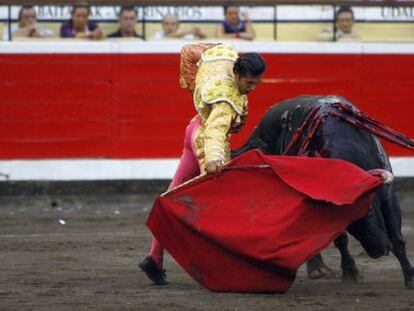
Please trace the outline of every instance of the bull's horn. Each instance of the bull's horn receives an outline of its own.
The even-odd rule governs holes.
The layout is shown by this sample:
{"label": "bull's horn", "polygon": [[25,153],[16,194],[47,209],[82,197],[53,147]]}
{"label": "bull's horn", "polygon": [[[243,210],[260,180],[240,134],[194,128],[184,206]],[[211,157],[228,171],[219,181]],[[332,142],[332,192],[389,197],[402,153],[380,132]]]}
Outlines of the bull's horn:
{"label": "bull's horn", "polygon": [[382,169],[374,169],[367,171],[372,175],[377,176],[382,180],[384,184],[390,184],[394,179],[394,175],[389,171]]}

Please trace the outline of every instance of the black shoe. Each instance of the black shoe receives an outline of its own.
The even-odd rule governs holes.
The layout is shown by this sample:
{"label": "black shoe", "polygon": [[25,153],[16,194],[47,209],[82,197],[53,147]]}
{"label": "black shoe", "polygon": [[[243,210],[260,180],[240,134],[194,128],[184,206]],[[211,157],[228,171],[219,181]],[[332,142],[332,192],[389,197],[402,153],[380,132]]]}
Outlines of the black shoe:
{"label": "black shoe", "polygon": [[150,255],[146,255],[141,261],[138,265],[146,274],[149,279],[157,285],[165,285],[169,284],[169,283],[166,277],[165,270],[161,270]]}

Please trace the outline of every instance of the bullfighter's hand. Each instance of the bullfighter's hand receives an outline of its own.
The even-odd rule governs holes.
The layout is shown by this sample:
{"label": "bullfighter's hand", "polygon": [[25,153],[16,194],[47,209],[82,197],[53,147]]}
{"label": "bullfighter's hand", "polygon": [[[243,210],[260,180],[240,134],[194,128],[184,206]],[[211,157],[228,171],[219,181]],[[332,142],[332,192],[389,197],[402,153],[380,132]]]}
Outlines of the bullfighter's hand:
{"label": "bullfighter's hand", "polygon": [[206,162],[206,167],[205,169],[207,174],[213,174],[217,175],[220,174],[221,170],[222,170],[223,162],[220,160],[214,160],[207,163]]}

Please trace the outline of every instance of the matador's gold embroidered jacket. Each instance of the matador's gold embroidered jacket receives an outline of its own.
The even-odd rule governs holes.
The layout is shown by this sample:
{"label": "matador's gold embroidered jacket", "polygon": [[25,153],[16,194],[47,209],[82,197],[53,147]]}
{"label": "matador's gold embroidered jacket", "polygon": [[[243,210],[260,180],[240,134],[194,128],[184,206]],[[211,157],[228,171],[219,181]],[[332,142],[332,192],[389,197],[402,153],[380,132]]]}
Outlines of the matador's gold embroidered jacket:
{"label": "matador's gold embroidered jacket", "polygon": [[198,158],[203,171],[206,163],[215,160],[221,160],[224,162],[230,160],[230,134],[238,131],[244,123],[248,113],[248,103],[247,96],[240,94],[233,71],[234,63],[238,56],[237,52],[233,49],[225,45],[218,45],[207,50],[202,54],[196,78],[194,94],[193,93],[195,107],[202,120],[202,124],[197,131],[195,137],[195,145]]}

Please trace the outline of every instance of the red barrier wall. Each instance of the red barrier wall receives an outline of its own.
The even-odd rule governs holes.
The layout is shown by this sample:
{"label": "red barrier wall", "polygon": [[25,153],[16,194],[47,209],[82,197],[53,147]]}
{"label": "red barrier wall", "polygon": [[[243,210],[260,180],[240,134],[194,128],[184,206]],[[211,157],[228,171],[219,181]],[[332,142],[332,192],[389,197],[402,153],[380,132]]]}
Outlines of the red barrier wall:
{"label": "red barrier wall", "polygon": [[[146,158],[178,157],[181,150],[185,125],[195,113],[189,92],[178,88],[178,54],[0,54],[0,158],[69,158],[73,157]],[[346,97],[370,115],[398,130],[414,137],[414,54],[268,54],[264,53],[269,66],[265,80],[250,97],[250,117],[243,131],[234,137],[235,146],[244,141],[269,106],[283,99],[304,94],[338,94]],[[386,144],[387,149],[391,155],[412,155],[410,151]]]}

